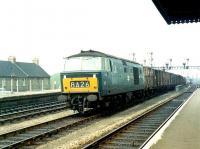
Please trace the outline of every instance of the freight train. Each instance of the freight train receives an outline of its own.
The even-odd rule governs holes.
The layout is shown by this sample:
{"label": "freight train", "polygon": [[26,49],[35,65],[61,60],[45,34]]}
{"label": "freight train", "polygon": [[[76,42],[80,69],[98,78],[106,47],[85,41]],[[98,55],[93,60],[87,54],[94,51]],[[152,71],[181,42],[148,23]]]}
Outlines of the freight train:
{"label": "freight train", "polygon": [[84,113],[88,109],[101,107],[103,106],[108,107],[113,105],[118,102],[125,102],[123,103],[133,102],[138,97],[145,96],[154,92],[158,92],[173,89],[178,85],[182,85],[186,82],[184,77],[164,71],[158,70],[153,69],[149,67],[145,67],[138,63],[128,60],[120,58],[97,51],[90,50],[88,51],[81,51],[80,53],[67,57],[65,63],[65,71],[61,73],[61,82],[62,94],[66,96],[68,102],[73,110],[78,110],[79,113]]}

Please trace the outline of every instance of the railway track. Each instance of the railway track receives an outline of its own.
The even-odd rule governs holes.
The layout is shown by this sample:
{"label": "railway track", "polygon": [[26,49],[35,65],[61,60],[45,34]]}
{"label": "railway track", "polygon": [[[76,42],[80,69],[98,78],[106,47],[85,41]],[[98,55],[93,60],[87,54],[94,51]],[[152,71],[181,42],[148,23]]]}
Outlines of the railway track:
{"label": "railway track", "polygon": [[67,108],[67,105],[65,101],[50,101],[52,102],[47,102],[39,104],[34,104],[27,106],[22,106],[13,108],[15,109],[10,109],[2,110],[0,114],[0,125],[7,124],[9,122],[11,122],[19,120],[26,118],[29,118],[43,114],[51,113],[63,110]]}
{"label": "railway track", "polygon": [[136,148],[143,148],[145,145],[153,136],[173,115],[182,105],[191,95],[195,89],[196,88],[192,88],[188,90],[188,91],[168,102],[158,106],[151,110],[141,115],[129,122],[118,128],[114,130],[108,134],[83,147],[84,149],[99,148],[119,149]]}
{"label": "railway track", "polygon": [[[33,126],[32,126],[4,134],[0,134],[0,148],[4,149],[5,148],[24,148],[27,144],[31,148],[35,148],[35,146],[45,143],[47,141],[54,139],[54,137],[48,137],[54,135],[55,137],[58,136],[62,135],[62,133],[66,134],[67,133],[74,132],[88,125],[91,125],[103,119],[105,119],[99,114],[96,115],[87,117],[81,117],[77,115],[70,116],[54,120]],[[139,144],[143,144],[140,142],[147,140],[152,134],[150,133],[155,132],[156,127],[161,123],[160,120],[164,120],[164,118],[157,119],[153,117],[151,117],[145,120],[143,125],[140,124],[140,121],[142,121],[142,118],[138,118],[136,121],[138,120],[137,125],[132,127],[132,130],[134,130],[138,136],[134,137],[135,136],[131,137],[131,135],[124,137],[129,139],[128,141],[124,139],[122,138],[117,138],[113,143],[109,143],[105,141],[104,142],[103,144],[108,146],[104,146],[102,145],[97,141],[96,141],[89,145],[84,148],[98,148],[96,147],[104,148],[108,147],[109,148],[123,148],[123,145],[127,146],[127,147],[124,148],[129,148],[131,147],[127,145],[131,138],[132,142],[131,141],[131,145],[137,146],[135,147],[138,148]],[[185,101],[185,99],[182,100],[182,96],[176,98],[174,104],[168,106],[170,107],[165,109],[172,109],[174,110],[175,105]],[[186,93],[185,91],[184,96],[190,96],[193,91],[192,90],[187,92]],[[140,138],[137,140],[133,140],[133,138]],[[144,135],[144,134],[148,135],[147,139]],[[108,134],[107,138],[109,137],[113,134],[110,134],[110,136]],[[103,139],[99,139],[101,143]],[[163,112],[163,116],[166,115]],[[147,117],[145,114],[143,117]],[[135,131],[135,129],[138,129],[138,131]],[[55,135],[53,134],[58,134],[59,135]],[[160,112],[156,113],[159,114]],[[151,130],[152,132],[149,131]],[[117,136],[119,135],[114,135]],[[121,141],[123,140],[124,142]]]}
{"label": "railway track", "polygon": [[40,124],[32,126],[18,130],[4,134],[0,135],[0,147],[1,149],[12,148],[19,148],[27,144],[28,142],[28,145],[34,144],[37,139],[42,139],[57,133],[62,130],[65,129],[69,130],[69,132],[74,131],[76,130],[78,126],[81,127],[82,127],[87,123],[98,117],[99,117],[99,114],[87,117],[83,117],[78,114],[74,114],[76,115],[72,115],[54,120],[50,121]]}

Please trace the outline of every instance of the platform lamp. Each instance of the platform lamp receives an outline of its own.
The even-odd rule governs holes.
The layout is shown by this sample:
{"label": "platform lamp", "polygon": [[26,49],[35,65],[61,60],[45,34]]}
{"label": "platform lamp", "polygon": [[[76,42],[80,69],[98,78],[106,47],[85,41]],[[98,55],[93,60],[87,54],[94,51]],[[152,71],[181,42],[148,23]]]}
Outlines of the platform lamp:
{"label": "platform lamp", "polygon": [[187,62],[186,69],[189,69],[189,58],[187,58],[186,61]]}
{"label": "platform lamp", "polygon": [[185,70],[186,66],[186,63],[184,61],[183,63],[183,67]]}
{"label": "platform lamp", "polygon": [[169,63],[166,63],[166,69],[169,69]]}
{"label": "platform lamp", "polygon": [[150,61],[150,65],[152,69],[153,66],[153,59],[154,61],[153,56],[153,52],[148,53],[150,54],[150,59],[149,57]]}
{"label": "platform lamp", "polygon": [[146,66],[146,59],[144,59],[144,66]]}
{"label": "platform lamp", "polygon": [[169,69],[173,68],[172,67],[172,58],[169,59],[170,64],[169,65]]}

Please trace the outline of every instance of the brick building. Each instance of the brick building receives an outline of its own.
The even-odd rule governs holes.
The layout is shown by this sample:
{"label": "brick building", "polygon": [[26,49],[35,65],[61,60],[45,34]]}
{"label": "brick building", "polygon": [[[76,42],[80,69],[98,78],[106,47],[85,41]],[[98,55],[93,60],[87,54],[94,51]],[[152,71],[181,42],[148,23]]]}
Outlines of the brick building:
{"label": "brick building", "polygon": [[33,63],[17,62],[15,57],[12,57],[12,56],[8,58],[8,61],[0,61],[0,86],[1,90],[11,91],[12,92],[31,91],[37,91],[46,90],[50,89],[50,77],[48,73],[39,66],[39,60],[34,58]]}

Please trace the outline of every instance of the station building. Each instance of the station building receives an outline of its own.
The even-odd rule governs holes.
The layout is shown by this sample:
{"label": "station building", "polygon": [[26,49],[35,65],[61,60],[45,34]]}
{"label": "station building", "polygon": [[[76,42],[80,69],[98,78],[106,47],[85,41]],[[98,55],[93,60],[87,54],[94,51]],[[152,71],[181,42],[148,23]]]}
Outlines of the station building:
{"label": "station building", "polygon": [[33,63],[19,62],[17,62],[15,57],[14,56],[10,56],[8,59],[8,61],[0,61],[0,89],[3,91],[19,92],[26,91],[39,91],[46,90],[50,89],[50,77],[48,73],[43,69],[39,66],[39,59],[35,58],[34,60],[33,58]]}

